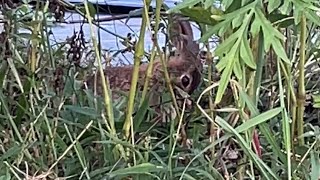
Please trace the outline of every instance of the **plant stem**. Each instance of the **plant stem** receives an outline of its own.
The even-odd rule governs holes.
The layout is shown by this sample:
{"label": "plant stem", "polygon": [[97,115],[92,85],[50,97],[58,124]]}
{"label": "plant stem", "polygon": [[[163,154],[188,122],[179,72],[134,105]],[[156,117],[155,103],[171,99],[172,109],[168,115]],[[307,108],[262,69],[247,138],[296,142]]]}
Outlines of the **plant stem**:
{"label": "plant stem", "polygon": [[298,65],[299,71],[298,83],[297,102],[297,131],[299,140],[298,141],[300,146],[304,144],[304,138],[300,137],[303,133],[303,127],[304,123],[303,118],[305,106],[305,70],[304,68],[305,62],[306,34],[306,18],[304,13],[302,13],[301,19],[301,23],[300,42],[300,54],[299,67]]}
{"label": "plant stem", "polygon": [[106,79],[104,73],[102,65],[100,52],[98,48],[97,40],[96,40],[92,24],[92,19],[90,16],[89,10],[88,3],[87,1],[84,2],[86,13],[86,14],[90,27],[90,32],[93,43],[94,48],[98,62],[99,72],[101,76],[101,78],[103,90],[104,97],[105,107],[107,114],[109,124],[111,128],[111,133],[112,135],[116,135],[116,131],[114,123],[114,119],[113,112],[112,104],[110,96],[110,91],[109,86],[108,79]]}
{"label": "plant stem", "polygon": [[156,54],[156,45],[158,41],[158,32],[160,20],[160,12],[161,8],[162,0],[157,0],[156,3],[156,20],[154,30],[154,32],[155,30],[153,39],[154,43],[152,49],[151,57],[150,61],[148,65],[147,72],[143,89],[142,94],[142,98],[140,106],[143,103],[146,96],[150,80],[152,76],[152,72],[154,63],[154,61]]}
{"label": "plant stem", "polygon": [[258,49],[256,58],[257,60],[257,67],[255,75],[254,83],[253,88],[253,96],[252,94],[253,101],[257,107],[258,103],[258,102],[260,91],[261,82],[263,69],[265,63],[264,54],[264,45],[263,47],[264,41],[263,34],[260,30],[258,38]]}
{"label": "plant stem", "polygon": [[139,39],[137,43],[135,48],[134,61],[133,71],[132,76],[128,102],[126,118],[123,126],[124,134],[126,138],[129,138],[131,125],[132,127],[131,121],[134,105],[134,100],[136,92],[137,84],[139,76],[139,69],[141,60],[144,54],[144,39],[145,37],[146,27],[148,15],[149,6],[151,2],[151,0],[145,0],[144,3],[144,11],[142,19],[141,27],[140,32]]}

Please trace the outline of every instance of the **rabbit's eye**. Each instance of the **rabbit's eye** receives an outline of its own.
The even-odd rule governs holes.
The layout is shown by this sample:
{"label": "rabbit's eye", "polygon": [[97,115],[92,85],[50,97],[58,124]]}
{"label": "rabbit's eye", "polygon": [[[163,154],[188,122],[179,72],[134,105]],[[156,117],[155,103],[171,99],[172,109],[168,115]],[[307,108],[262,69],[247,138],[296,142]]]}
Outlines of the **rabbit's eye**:
{"label": "rabbit's eye", "polygon": [[188,76],[184,75],[181,79],[181,82],[184,88],[186,88],[190,83],[190,78]]}

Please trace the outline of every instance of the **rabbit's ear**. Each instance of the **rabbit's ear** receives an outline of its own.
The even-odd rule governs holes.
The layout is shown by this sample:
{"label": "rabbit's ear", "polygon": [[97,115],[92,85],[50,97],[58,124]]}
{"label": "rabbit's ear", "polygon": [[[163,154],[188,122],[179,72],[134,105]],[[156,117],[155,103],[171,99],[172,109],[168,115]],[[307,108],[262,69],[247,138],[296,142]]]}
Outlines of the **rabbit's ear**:
{"label": "rabbit's ear", "polygon": [[169,25],[169,33],[170,39],[174,46],[179,51],[183,50],[184,49],[186,44],[190,41],[193,41],[193,32],[190,24],[188,20],[180,15],[176,14],[173,14],[171,17],[171,21]]}
{"label": "rabbit's ear", "polygon": [[194,40],[193,32],[188,18],[184,17],[179,14],[172,14],[171,17],[171,22],[169,22],[169,36],[171,41],[176,48],[176,50],[175,54],[180,56],[182,60],[187,61],[193,61],[193,62],[198,60],[198,54],[200,51],[199,44],[196,42]]}

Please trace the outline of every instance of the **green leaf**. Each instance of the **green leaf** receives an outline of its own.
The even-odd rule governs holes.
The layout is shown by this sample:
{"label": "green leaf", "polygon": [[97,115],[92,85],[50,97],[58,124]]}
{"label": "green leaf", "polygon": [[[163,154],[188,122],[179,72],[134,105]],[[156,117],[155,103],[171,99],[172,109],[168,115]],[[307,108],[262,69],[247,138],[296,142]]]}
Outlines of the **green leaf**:
{"label": "green leaf", "polygon": [[70,105],[64,105],[65,108],[74,112],[85,115],[90,116],[94,118],[98,118],[99,116],[99,115],[94,108],[86,107],[82,107]]}
{"label": "green leaf", "polygon": [[199,42],[203,42],[202,43],[207,41],[208,39],[212,37],[212,35],[216,33],[220,30],[227,25],[227,22],[223,21],[208,29],[208,31],[204,34],[202,36],[199,40]]}
{"label": "green leaf", "polygon": [[5,161],[9,161],[10,158],[10,161],[16,158],[18,158],[17,156],[20,154],[23,148],[22,149],[21,145],[15,144],[14,145],[5,151],[7,152],[2,153],[1,157],[0,155],[0,160],[1,162]]}
{"label": "green leaf", "polygon": [[222,2],[222,4],[225,8],[226,9],[230,8],[229,7],[233,2],[233,0],[222,0],[221,4]]}
{"label": "green leaf", "polygon": [[228,58],[226,57],[222,57],[218,60],[220,61],[216,64],[215,68],[220,72],[224,71],[223,70],[226,66],[228,62]]}
{"label": "green leaf", "polygon": [[310,20],[317,25],[320,26],[320,20],[318,15],[314,12],[310,10],[306,10],[305,13],[306,16],[308,20]]}
{"label": "green leaf", "polygon": [[280,28],[286,28],[292,25],[294,25],[294,19],[287,15],[281,14],[276,12],[276,13],[269,14],[267,18],[268,18],[271,23],[275,25],[273,26],[278,26]]}
{"label": "green leaf", "polygon": [[8,173],[5,175],[0,176],[0,180],[10,180],[11,178],[11,174]]}
{"label": "green leaf", "polygon": [[252,118],[240,125],[236,128],[234,129],[239,133],[243,132],[249,129],[266,121],[274,117],[279,114],[282,110],[284,108],[279,107],[278,108],[272,109],[259,115]]}
{"label": "green leaf", "polygon": [[267,179],[271,179],[270,174],[272,177],[272,179],[279,179],[279,178],[263,161],[254,153],[252,149],[242,136],[227,122],[225,120],[218,116],[216,116],[216,121],[214,121],[226,131],[234,135],[237,139],[241,148],[245,153],[256,165],[259,170],[260,170],[261,174],[262,175]]}
{"label": "green leaf", "polygon": [[[3,84],[4,81],[7,73],[6,73],[8,70],[8,63],[6,61],[2,61],[0,65],[0,73],[1,71],[0,76],[0,84]],[[0,86],[0,89],[4,88],[2,87],[4,86]]]}
{"label": "green leaf", "polygon": [[261,23],[259,18],[255,17],[252,23],[250,31],[251,31],[253,37],[257,36],[261,29]]}
{"label": "green leaf", "polygon": [[[274,136],[273,133],[269,127],[268,124],[264,123],[260,123],[259,126],[259,128],[263,135],[267,140],[271,146],[273,150],[274,153],[275,151],[275,155],[280,158],[280,160],[284,163],[286,162],[286,158],[281,150],[281,149]],[[254,117],[259,115],[259,111],[250,98],[242,89],[241,91],[240,89],[239,96],[241,99],[242,102],[243,100],[246,104],[253,117]]]}
{"label": "green leaf", "polygon": [[244,37],[243,36],[240,46],[240,56],[247,66],[248,65],[250,68],[255,69],[256,69],[256,64],[254,60],[252,52],[250,48],[250,46],[248,40]]}
{"label": "green leaf", "polygon": [[204,8],[207,9],[211,7],[212,7],[212,6],[215,2],[215,0],[205,0],[204,4]]}
{"label": "green leaf", "polygon": [[267,51],[270,49],[271,45],[278,56],[285,62],[289,64],[291,63],[286,54],[284,48],[281,44],[281,41],[284,40],[284,35],[280,33],[277,29],[273,27],[271,23],[266,18],[263,14],[261,10],[256,8],[255,10],[256,14],[256,18],[255,21],[261,25],[265,42],[265,51]]}
{"label": "green leaf", "polygon": [[216,48],[215,53],[216,56],[222,56],[226,54],[233,48],[234,48],[235,43],[239,37],[240,32],[239,30],[237,31],[231,35]]}
{"label": "green leaf", "polygon": [[315,103],[319,103],[320,101],[320,95],[319,94],[317,95],[312,95],[313,100]]}
{"label": "green leaf", "polygon": [[320,167],[320,163],[319,154],[317,154],[312,150],[310,153],[311,169],[310,176],[311,174],[311,179],[315,179],[313,180],[319,179],[320,175],[320,170],[319,172]]}
{"label": "green leaf", "polygon": [[236,17],[237,17],[242,14],[246,14],[249,10],[251,10],[255,7],[256,3],[257,2],[253,2],[243,7],[235,9],[236,10],[231,11],[231,12],[224,15],[223,14],[223,18],[229,21],[231,21]]}
{"label": "green leaf", "polygon": [[134,118],[133,117],[133,122],[135,122],[133,128],[134,126],[134,131],[137,132],[139,128],[141,123],[142,123],[144,119],[145,121],[145,116],[148,110],[149,104],[149,95],[147,95],[139,108]]}
{"label": "green leaf", "polygon": [[[86,1],[88,6],[89,12],[90,17],[94,17],[97,13],[96,8],[95,8],[93,3]],[[81,11],[83,14],[86,14],[86,11],[84,7],[80,7],[78,8],[80,12]]]}
{"label": "green leaf", "polygon": [[107,174],[111,177],[110,178],[116,177],[114,176],[125,175],[142,174],[144,174],[152,172],[159,172],[164,170],[166,169],[162,166],[158,166],[150,163],[144,163],[132,167],[124,168],[119,169],[109,173]]}
{"label": "green leaf", "polygon": [[233,71],[238,80],[241,80],[242,78],[242,70],[239,59],[239,55],[238,53],[235,57],[234,61],[235,61],[233,69]]}
{"label": "green leaf", "polygon": [[[198,7],[186,8],[182,8],[181,10],[182,14],[190,18],[190,20],[194,21],[198,23],[202,23],[210,25],[215,25],[219,22],[210,17],[213,15],[210,9],[206,9],[196,6]],[[216,14],[220,16],[224,13],[221,11],[215,10]]]}
{"label": "green leaf", "polygon": [[226,58],[228,62],[226,66],[226,67],[222,73],[221,78],[219,82],[219,86],[215,100],[215,104],[218,104],[221,100],[226,89],[228,84],[229,84],[230,77],[232,73],[235,60],[236,60],[236,55],[238,52],[238,43],[235,43],[231,51],[229,53],[227,58],[226,56]]}
{"label": "green leaf", "polygon": [[298,8],[294,10],[293,13],[293,14],[295,25],[298,25],[299,24],[301,20],[301,17],[302,13],[301,15],[302,10],[297,7]]}
{"label": "green leaf", "polygon": [[280,0],[269,0],[268,3],[268,7],[267,8],[269,13],[270,13],[276,9],[280,6],[281,2]]}
{"label": "green leaf", "polygon": [[261,10],[261,9],[256,8],[255,11],[255,13],[258,20],[259,18],[262,28],[264,28],[265,31],[263,32],[265,33],[269,36],[266,37],[271,37],[273,39],[276,37],[282,40],[284,40],[285,39],[283,34],[278,31],[277,29],[272,26],[271,22],[267,19],[266,18]]}
{"label": "green leaf", "polygon": [[320,107],[320,103],[315,103],[314,105],[313,103],[313,108],[315,108],[319,109]]}
{"label": "green leaf", "polygon": [[230,77],[232,73],[233,65],[234,60],[233,59],[229,59],[229,62],[233,64],[230,64],[224,69],[224,70],[221,77],[219,84],[219,86],[215,100],[215,104],[218,104],[221,100],[226,89],[230,79]]}
{"label": "green leaf", "polygon": [[[199,168],[192,168],[189,170],[193,170],[198,172],[198,175],[203,175],[207,178],[205,179],[212,180],[216,180],[217,178],[212,176],[212,174],[211,174],[207,171],[203,170]],[[222,180],[223,180],[222,176],[219,174],[220,176],[217,177]],[[214,171],[214,168],[213,169]]]}
{"label": "green leaf", "polygon": [[279,9],[282,14],[289,14],[290,11],[291,13],[292,7],[292,3],[289,1],[285,0],[284,2],[283,0],[283,4],[282,7],[281,5]]}
{"label": "green leaf", "polygon": [[189,180],[198,180],[196,179],[190,175],[186,173],[184,174],[183,175],[184,179]]}
{"label": "green leaf", "polygon": [[288,58],[283,46],[281,45],[280,40],[276,40],[272,43],[273,49],[278,56],[285,62],[289,64],[291,64],[290,60]]}
{"label": "green leaf", "polygon": [[186,0],[182,2],[177,4],[177,5],[172,8],[168,10],[168,13],[175,13],[184,8],[188,8],[192,7],[202,1],[200,0]]}
{"label": "green leaf", "polygon": [[244,17],[245,13],[242,13],[240,14],[233,19],[231,24],[233,29],[238,28],[243,22]]}

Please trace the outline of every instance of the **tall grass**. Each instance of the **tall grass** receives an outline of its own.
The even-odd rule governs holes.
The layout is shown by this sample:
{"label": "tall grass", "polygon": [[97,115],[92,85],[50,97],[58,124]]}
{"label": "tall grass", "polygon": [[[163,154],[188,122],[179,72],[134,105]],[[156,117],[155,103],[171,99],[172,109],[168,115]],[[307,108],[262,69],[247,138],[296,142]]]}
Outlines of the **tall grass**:
{"label": "tall grass", "polygon": [[[25,4],[14,4],[7,2],[0,5],[3,18],[0,23],[3,27],[0,37],[0,89],[0,179],[202,179],[316,179],[320,178],[319,139],[319,64],[318,60],[319,38],[317,28],[320,22],[316,13],[320,6],[315,2],[299,1],[239,1],[185,0],[167,13],[178,12],[187,16],[198,25],[202,34],[200,39],[206,52],[206,65],[202,75],[203,82],[191,96],[192,107],[188,106],[188,99],[184,99],[180,105],[175,97],[168,72],[164,68],[164,77],[168,83],[167,92],[161,95],[161,117],[169,122],[157,123],[154,118],[154,107],[149,106],[147,85],[141,92],[137,91],[138,69],[142,59],[145,55],[143,44],[145,39],[145,30],[151,27],[152,15],[149,11],[150,1],[144,1],[139,39],[135,45],[132,84],[128,97],[113,99],[109,81],[104,75],[94,80],[103,84],[103,96],[98,96],[94,90],[82,88],[84,79],[98,71],[103,75],[103,53],[99,46],[100,40],[96,35],[96,29],[105,30],[93,18],[96,11],[91,3],[85,1],[84,7],[72,7],[76,13],[82,13],[90,26],[90,37],[85,37],[90,45],[83,41],[83,29],[79,30],[72,39],[61,43],[53,43],[50,36],[49,17],[58,12],[56,9],[72,5],[59,0],[52,2],[37,1],[33,11]],[[162,0],[156,0],[154,42],[150,58],[150,63],[156,55],[161,57],[163,67],[166,67],[166,54],[161,49],[157,41],[161,19],[167,20],[168,16],[161,9]],[[215,49],[211,46],[210,37],[217,37],[220,41]],[[148,77],[152,75],[152,62],[150,64],[145,84],[149,83]],[[97,61],[99,66],[95,67],[92,60]],[[55,17],[63,17],[60,11]],[[116,33],[109,32],[119,37]]]}

